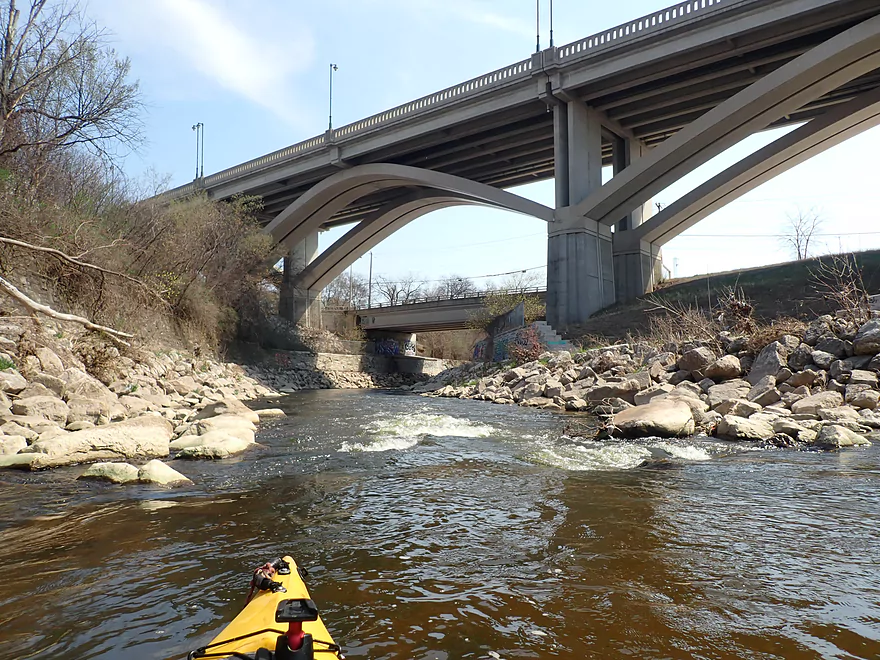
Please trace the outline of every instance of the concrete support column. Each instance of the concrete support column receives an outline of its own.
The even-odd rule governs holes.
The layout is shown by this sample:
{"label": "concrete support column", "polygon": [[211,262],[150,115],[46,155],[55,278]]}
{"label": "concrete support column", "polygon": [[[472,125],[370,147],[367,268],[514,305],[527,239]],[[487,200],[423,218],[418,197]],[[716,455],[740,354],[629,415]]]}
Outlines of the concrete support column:
{"label": "concrete support column", "polygon": [[321,328],[321,315],[320,292],[295,288],[295,277],[318,256],[318,233],[316,231],[291,249],[288,256],[284,256],[284,267],[279,298],[279,316],[297,324],[317,328]]}
{"label": "concrete support column", "polygon": [[569,217],[569,209],[602,185],[602,125],[598,115],[578,99],[554,107],[556,196],[557,217],[555,222],[548,225],[547,321],[555,328],[559,329],[585,321],[593,313],[615,301],[611,228],[586,219]]}
{"label": "concrete support column", "polygon": [[662,276],[662,255],[660,247],[635,237],[635,232],[624,231],[615,233],[613,239],[613,255],[614,273],[617,301],[621,302],[633,299],[652,291]]}

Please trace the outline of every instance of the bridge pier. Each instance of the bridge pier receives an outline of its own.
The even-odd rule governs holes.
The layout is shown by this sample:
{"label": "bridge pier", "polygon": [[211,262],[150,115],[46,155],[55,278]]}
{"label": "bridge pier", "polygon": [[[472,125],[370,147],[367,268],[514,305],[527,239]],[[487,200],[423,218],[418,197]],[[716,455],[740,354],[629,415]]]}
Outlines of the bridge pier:
{"label": "bridge pier", "polygon": [[284,257],[282,283],[280,289],[278,315],[291,322],[308,327],[321,328],[321,309],[320,292],[307,289],[301,289],[293,286],[294,277],[301,272],[318,256],[318,234],[317,230],[290,249],[289,255]]}

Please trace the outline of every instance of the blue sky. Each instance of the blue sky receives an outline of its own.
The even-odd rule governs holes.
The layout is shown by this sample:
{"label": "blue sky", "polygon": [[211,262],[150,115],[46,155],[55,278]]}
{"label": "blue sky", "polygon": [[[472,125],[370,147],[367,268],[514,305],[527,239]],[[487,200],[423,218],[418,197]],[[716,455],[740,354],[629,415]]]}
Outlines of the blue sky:
{"label": "blue sky", "polygon": [[[133,75],[140,79],[147,104],[147,146],[126,160],[126,169],[135,176],[150,171],[169,176],[172,187],[192,180],[195,167],[195,122],[205,124],[205,171],[206,175],[322,133],[327,127],[329,63],[339,64],[334,80],[334,126],[340,126],[528,57],[535,47],[535,0],[229,0],[151,0],[147,2],[91,0],[86,13],[112,32],[113,47],[132,59]],[[879,248],[877,158],[880,149],[880,129],[874,129],[763,185],[673,240],[664,249],[664,264],[679,277],[785,261],[792,255],[773,235],[782,233],[787,215],[815,207],[825,219],[818,251]],[[542,279],[546,260],[546,226],[541,221],[504,212],[465,207],[436,212],[414,222],[373,249],[374,276],[397,277],[412,273],[429,282],[453,273],[477,278],[479,285],[491,279],[480,276],[532,268]],[[555,42],[561,45],[670,5],[668,0],[630,0],[614,3],[586,3],[581,0],[555,0]],[[736,160],[780,135],[777,131],[756,135],[657,196],[654,200],[665,205]],[[552,206],[552,180],[514,191]],[[321,249],[329,246],[345,229],[322,233]],[[543,0],[542,45],[548,45],[547,0]],[[353,268],[366,276],[369,258],[362,258]]]}

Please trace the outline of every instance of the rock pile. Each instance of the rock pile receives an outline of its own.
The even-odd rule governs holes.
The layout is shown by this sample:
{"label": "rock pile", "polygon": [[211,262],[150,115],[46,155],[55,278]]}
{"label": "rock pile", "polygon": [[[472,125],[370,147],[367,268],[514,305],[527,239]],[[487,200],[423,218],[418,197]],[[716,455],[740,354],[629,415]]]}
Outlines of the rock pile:
{"label": "rock pile", "polygon": [[646,345],[621,345],[571,354],[567,352],[545,353],[536,361],[512,368],[481,364],[461,365],[411,389],[418,393],[538,407],[552,410],[591,411],[608,415],[606,432],[622,437],[687,435],[699,430],[726,440],[764,441],[780,446],[808,446],[825,449],[871,444],[868,438],[880,425],[880,394],[877,377],[880,370],[880,317],[859,326],[831,316],[822,316],[809,325],[801,335],[784,335],[755,352],[750,349],[750,338],[721,333],[714,342],[667,345],[660,350]]}
{"label": "rock pile", "polygon": [[240,366],[173,352],[144,354],[137,360],[114,353],[111,366],[102,369],[103,382],[89,373],[70,341],[63,341],[51,326],[34,329],[10,323],[0,323],[0,466],[34,470],[94,462],[81,477],[103,479],[120,484],[133,481],[167,484],[184,483],[189,479],[155,459],[138,468],[122,461],[137,459],[184,458],[224,458],[254,446],[254,434],[259,420],[284,415],[279,409],[253,412],[239,400],[276,395],[275,391],[247,376]]}

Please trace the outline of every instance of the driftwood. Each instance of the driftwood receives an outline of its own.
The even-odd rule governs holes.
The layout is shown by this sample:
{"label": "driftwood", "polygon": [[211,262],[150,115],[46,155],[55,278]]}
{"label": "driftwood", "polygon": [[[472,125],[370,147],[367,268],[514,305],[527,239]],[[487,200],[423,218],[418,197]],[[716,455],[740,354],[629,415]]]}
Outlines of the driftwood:
{"label": "driftwood", "polygon": [[131,345],[122,338],[130,339],[135,336],[109,327],[96,324],[83,317],[65,313],[58,312],[47,306],[33,300],[20,291],[12,284],[4,278],[0,276],[0,289],[8,295],[35,313],[40,313],[53,319],[78,323],[90,330],[105,333],[114,341],[126,346]]}
{"label": "driftwood", "polygon": [[0,236],[0,243],[2,243],[31,250],[50,254],[61,260],[81,268],[94,270],[104,274],[108,274],[122,278],[134,283],[141,287],[150,295],[160,300],[163,304],[168,305],[169,303],[153,290],[144,282],[138,279],[120,272],[103,268],[70,256],[56,249],[39,246],[18,240]]}

